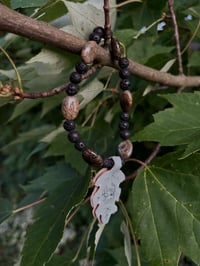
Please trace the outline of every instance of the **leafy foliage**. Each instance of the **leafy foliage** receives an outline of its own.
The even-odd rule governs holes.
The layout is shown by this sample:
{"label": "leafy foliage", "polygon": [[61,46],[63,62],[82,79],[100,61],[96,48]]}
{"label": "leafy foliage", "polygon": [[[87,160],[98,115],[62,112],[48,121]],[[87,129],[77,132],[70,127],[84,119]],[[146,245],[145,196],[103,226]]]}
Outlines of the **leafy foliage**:
{"label": "leafy foliage", "polygon": [[[60,106],[64,93],[49,98],[29,99],[16,101],[11,97],[0,97],[0,122],[1,126],[0,145],[1,170],[0,181],[0,217],[2,225],[9,224],[19,212],[31,206],[34,212],[31,223],[27,221],[27,228],[26,237],[18,242],[25,242],[20,256],[8,256],[6,263],[0,258],[0,265],[40,266],[75,265],[138,265],[146,266],[175,265],[200,265],[200,219],[199,212],[200,200],[199,196],[200,182],[199,156],[200,144],[199,138],[200,132],[200,92],[190,87],[187,92],[177,93],[177,88],[162,87],[162,84],[153,84],[132,76],[134,105],[131,115],[130,130],[132,134],[131,139],[134,144],[134,151],[131,160],[122,167],[129,180],[123,183],[119,210],[104,229],[100,238],[99,244],[95,247],[95,237],[98,227],[92,217],[91,208],[87,202],[91,193],[90,180],[94,173],[82,159],[81,155],[68,140],[62,126]],[[166,25],[159,32],[157,26],[163,19],[163,13],[169,14],[167,1],[149,0],[139,1],[129,1],[117,10],[115,5],[125,2],[111,0],[111,22],[114,34],[125,46],[129,58],[144,65],[177,75],[178,67],[173,25],[170,18],[165,18]],[[116,154],[117,146],[120,141],[118,130],[118,121],[120,110],[118,95],[119,79],[115,70],[105,67],[94,74],[81,84],[78,95],[80,102],[80,114],[76,121],[78,130],[87,145],[105,157]],[[9,54],[16,66],[22,81],[24,92],[46,91],[66,83],[74,67],[79,58],[75,55],[11,34],[1,33],[0,44]],[[50,0],[26,1],[5,0],[1,2],[9,7],[29,16],[42,20],[84,39],[88,39],[88,35],[96,25],[104,26],[103,1],[54,1]],[[199,45],[200,41],[200,0],[183,1],[175,0],[174,4],[180,36],[184,75],[199,75],[200,59]],[[16,73],[3,53],[1,53],[0,78],[2,84],[9,84],[13,87],[19,86]],[[157,142],[161,145],[160,153],[147,166],[143,163],[154,150]],[[4,243],[1,236],[3,231],[3,226],[0,230],[0,249],[9,250],[9,244]],[[75,232],[72,238],[64,234],[70,226]],[[145,168],[138,172],[134,181],[134,174],[140,162]],[[23,225],[23,235],[26,230]]]}

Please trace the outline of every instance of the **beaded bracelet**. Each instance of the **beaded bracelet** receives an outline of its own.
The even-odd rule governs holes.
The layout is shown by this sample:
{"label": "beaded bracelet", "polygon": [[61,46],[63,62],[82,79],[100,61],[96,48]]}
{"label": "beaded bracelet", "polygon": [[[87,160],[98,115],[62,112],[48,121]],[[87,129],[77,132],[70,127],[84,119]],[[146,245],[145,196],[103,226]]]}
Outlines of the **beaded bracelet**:
{"label": "beaded bracelet", "polygon": [[[133,150],[131,141],[129,140],[130,134],[129,129],[129,112],[132,106],[132,96],[130,89],[131,84],[129,78],[130,74],[128,69],[129,61],[126,57],[122,57],[120,51],[119,47],[115,47],[119,44],[113,36],[111,40],[111,52],[115,60],[118,60],[119,72],[119,77],[121,78],[120,87],[122,91],[120,95],[120,103],[122,111],[120,114],[119,128],[122,141],[118,146],[118,151],[119,157],[116,156],[104,159],[98,154],[86,146],[86,144],[82,141],[79,133],[75,129],[75,120],[79,112],[79,102],[76,96],[78,92],[78,85],[83,79],[84,75],[88,73],[93,65],[91,61],[93,58],[91,50],[95,49],[95,45],[99,44],[101,40],[105,35],[105,30],[101,27],[96,27],[90,35],[89,40],[91,49],[86,48],[82,53],[82,59],[75,67],[76,71],[72,72],[69,79],[70,81],[66,86],[65,90],[67,94],[62,103],[62,112],[65,119],[63,126],[66,131],[68,131],[68,139],[74,144],[75,148],[81,152],[84,160],[93,167],[100,168],[104,168],[94,177],[93,182],[95,188],[91,197],[91,204],[93,208],[93,215],[98,218],[99,223],[108,223],[111,214],[117,211],[115,201],[119,200],[120,192],[119,184],[125,179],[125,177],[121,170],[122,162],[131,156]],[[85,50],[89,59],[85,57]],[[88,65],[90,63],[90,68]]]}

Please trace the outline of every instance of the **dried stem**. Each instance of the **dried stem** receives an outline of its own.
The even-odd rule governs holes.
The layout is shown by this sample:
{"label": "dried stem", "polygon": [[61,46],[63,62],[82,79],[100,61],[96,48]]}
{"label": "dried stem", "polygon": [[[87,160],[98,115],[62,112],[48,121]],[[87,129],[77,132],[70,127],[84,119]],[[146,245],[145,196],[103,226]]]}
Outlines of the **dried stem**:
{"label": "dried stem", "polygon": [[34,202],[20,208],[14,210],[13,213],[14,214],[18,213],[30,208],[39,204],[45,201],[46,199],[47,198],[43,198],[41,199],[40,199]]}
{"label": "dried stem", "polygon": [[62,85],[57,87],[52,89],[53,90],[42,92],[30,92],[32,93],[24,92],[20,92],[17,87],[13,90],[12,95],[15,97],[20,97],[17,99],[26,99],[24,98],[33,99],[44,98],[53,96],[60,93],[60,92],[64,91],[65,87],[66,89],[66,84],[64,84]]}
{"label": "dried stem", "polygon": [[169,9],[172,19],[172,21],[174,29],[174,34],[176,45],[177,57],[179,70],[179,74],[181,75],[185,74],[183,72],[182,57],[181,54],[180,41],[178,27],[176,17],[176,15],[174,11],[174,0],[168,0],[168,5]]}
{"label": "dried stem", "polygon": [[112,33],[111,29],[110,16],[110,5],[109,0],[104,0],[104,12],[105,16],[104,14],[105,20],[105,36],[104,47],[108,48],[108,47],[110,43]]}
{"label": "dried stem", "polygon": [[143,162],[136,160],[138,159],[133,159],[133,158],[126,160],[128,161],[132,161],[137,162],[141,164],[142,165],[133,172],[133,173],[128,176],[126,176],[126,180],[130,180],[135,178],[139,172],[143,169],[148,165],[150,164],[152,160],[156,157],[160,150],[160,144],[157,144],[156,148],[153,151],[147,159]]}

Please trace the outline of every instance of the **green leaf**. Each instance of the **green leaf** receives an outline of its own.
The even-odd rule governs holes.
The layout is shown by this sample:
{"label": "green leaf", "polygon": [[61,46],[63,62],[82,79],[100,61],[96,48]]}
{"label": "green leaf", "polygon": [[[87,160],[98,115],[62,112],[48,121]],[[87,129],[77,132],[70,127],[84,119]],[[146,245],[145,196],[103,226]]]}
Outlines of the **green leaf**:
{"label": "green leaf", "polygon": [[137,36],[138,31],[131,29],[122,29],[124,30],[119,30],[114,32],[114,34],[119,40],[119,41],[123,43],[123,45],[127,46],[131,44],[133,42],[133,38],[136,34]]}
{"label": "green leaf", "polygon": [[46,263],[45,266],[71,266],[69,265],[74,266],[78,266],[80,265],[79,262],[73,263],[66,258],[67,257],[61,256],[59,254],[59,256],[54,255],[49,262]]}
{"label": "green leaf", "polygon": [[173,159],[173,162],[162,167],[157,166],[151,167],[140,173],[137,177],[133,185],[132,192],[131,206],[132,218],[137,237],[140,241],[140,246],[145,255],[149,263],[148,265],[157,266],[171,265],[172,266],[178,265],[179,256],[182,253],[190,258],[199,265],[200,261],[200,216],[199,212],[200,200],[200,167],[199,165],[200,155],[194,155],[184,160]]}
{"label": "green leaf", "polygon": [[0,198],[0,223],[1,223],[6,219],[12,214],[12,206],[11,202],[6,199]]}
{"label": "green leaf", "polygon": [[[84,3],[74,3],[71,1],[62,0],[66,6],[69,12],[72,22],[73,28],[73,32],[86,39],[96,26],[104,26],[104,15],[103,8],[102,10],[103,5],[102,1],[87,1]],[[116,17],[116,10],[117,9],[113,8],[110,15],[111,17],[111,23],[112,27],[114,26]],[[115,0],[111,0],[109,4],[115,6],[116,2]]]}
{"label": "green leaf", "polygon": [[[39,190],[45,190],[50,193],[56,189],[58,189],[56,188],[67,180],[65,179],[69,179],[70,182],[71,177],[78,179],[78,175],[76,173],[68,164],[64,163],[57,163],[56,165],[49,167],[46,169],[46,173],[42,176],[33,181],[29,184],[25,186],[24,185],[24,189],[28,192]],[[67,172],[67,176],[66,174]]]}
{"label": "green leaf", "polygon": [[173,106],[173,108],[169,108],[154,115],[155,122],[147,126],[141,131],[136,134],[132,139],[134,141],[158,141],[163,146],[186,145],[186,150],[183,156],[186,157],[192,153],[200,150],[200,144],[199,140],[200,134],[200,92],[196,92],[192,93],[172,94],[162,95],[162,97],[168,100]]}
{"label": "green leaf", "polygon": [[104,88],[104,84],[97,79],[95,79],[90,82],[90,83],[85,86],[84,86],[83,90],[79,93],[77,94],[81,97],[80,108],[81,109],[82,109],[98,95],[98,94],[102,92]]}
{"label": "green leaf", "polygon": [[[158,55],[161,57],[161,55],[168,54],[171,50],[172,52],[173,47],[166,46],[160,45],[154,43],[155,41],[154,37],[144,37],[142,36],[138,39],[134,40],[133,44],[128,48],[128,56],[134,60],[141,63],[147,63],[149,59],[157,55]],[[159,59],[161,60],[163,58]]]}
{"label": "green leaf", "polygon": [[193,52],[189,59],[188,66],[189,67],[199,67],[200,65],[200,51],[197,51]]}
{"label": "green leaf", "polygon": [[39,127],[38,127],[20,134],[19,135],[15,140],[9,143],[1,149],[5,150],[9,150],[11,148],[15,145],[19,143],[23,143],[27,141],[37,141],[42,137],[53,130],[54,128],[54,126],[47,125]]}
{"label": "green leaf", "polygon": [[10,3],[11,4],[11,8],[15,9],[20,8],[26,8],[35,7],[39,7],[43,5],[48,1],[46,0],[36,0],[32,1],[28,0],[11,0]]}
{"label": "green leaf", "polygon": [[175,0],[174,2],[174,6],[175,10],[184,10],[189,8],[189,7],[197,5],[199,2],[199,0],[189,0],[191,1],[183,0],[179,1],[181,0]]}
{"label": "green leaf", "polygon": [[23,101],[17,104],[12,115],[9,119],[10,122],[12,120],[23,114],[27,113],[27,111],[28,111],[37,105],[41,103],[42,100],[40,99],[31,100],[27,99],[24,99]]}
{"label": "green leaf", "polygon": [[[47,199],[37,211],[34,217],[34,221],[35,221],[28,231],[27,236],[24,247],[22,253],[22,257],[20,266],[42,266],[49,261],[59,242],[62,236],[64,228],[66,216],[68,215],[71,209],[83,199],[87,190],[89,182],[88,178],[77,177],[77,173],[75,171],[74,174],[70,171],[70,174],[66,171],[65,175],[67,180],[57,187],[57,189],[52,192]],[[54,178],[57,179],[57,174],[54,172]]]}
{"label": "green leaf", "polygon": [[127,257],[128,266],[131,266],[132,264],[132,249],[130,235],[128,225],[123,221],[121,225],[121,231],[124,235],[124,248],[126,259]]}

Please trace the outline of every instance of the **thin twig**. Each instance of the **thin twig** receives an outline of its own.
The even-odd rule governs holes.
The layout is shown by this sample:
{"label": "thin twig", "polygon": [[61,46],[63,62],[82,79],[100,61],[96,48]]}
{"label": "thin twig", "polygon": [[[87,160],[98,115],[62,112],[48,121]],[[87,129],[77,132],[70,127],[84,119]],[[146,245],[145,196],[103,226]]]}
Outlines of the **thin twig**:
{"label": "thin twig", "polygon": [[182,58],[181,54],[180,41],[178,27],[176,17],[176,15],[174,11],[174,0],[168,0],[168,5],[169,9],[172,19],[172,21],[174,29],[174,34],[176,45],[177,57],[178,63],[179,75],[183,75],[184,74],[183,71]]}
{"label": "thin twig", "polygon": [[19,97],[19,99],[26,99],[24,98],[33,99],[44,98],[56,95],[65,90],[66,86],[66,84],[64,84],[62,85],[57,87],[52,89],[53,90],[42,92],[29,92],[31,93],[25,92],[20,92],[17,87],[13,90],[12,94],[15,98],[15,96]]}
{"label": "thin twig", "polygon": [[[17,88],[13,89],[11,93],[14,97],[17,97],[17,99],[26,99],[24,98],[32,99],[45,98],[53,96],[60,93],[65,90],[67,83],[64,84],[54,88],[49,91],[39,92],[29,92],[31,93],[26,92],[22,92]],[[86,73],[82,75],[82,80],[86,79],[91,75],[96,72],[97,68],[101,67],[100,66],[100,64],[94,64]]]}
{"label": "thin twig", "polygon": [[141,266],[141,262],[140,255],[139,251],[138,244],[134,230],[132,220],[131,222],[131,218],[130,218],[125,206],[124,205],[122,201],[120,199],[119,204],[120,208],[125,218],[129,228],[133,241],[135,248],[136,257],[137,261],[137,266]]}
{"label": "thin twig", "polygon": [[133,173],[128,176],[126,176],[126,180],[130,180],[135,178],[140,171],[150,164],[152,160],[156,157],[160,150],[160,144],[157,144],[156,148],[153,151],[147,159],[143,162],[140,161],[136,159],[132,158],[131,158],[126,161],[133,161],[138,163],[142,165],[133,172]]}
{"label": "thin twig", "polygon": [[104,8],[105,24],[105,36],[104,47],[107,48],[108,48],[108,47],[110,43],[112,33],[111,30],[110,15],[110,5],[109,0],[104,0],[104,5],[103,9]]}
{"label": "thin twig", "polygon": [[47,198],[43,198],[41,199],[40,199],[34,202],[22,207],[17,209],[13,211],[13,214],[15,214],[23,211],[39,204],[45,201],[46,199]]}

